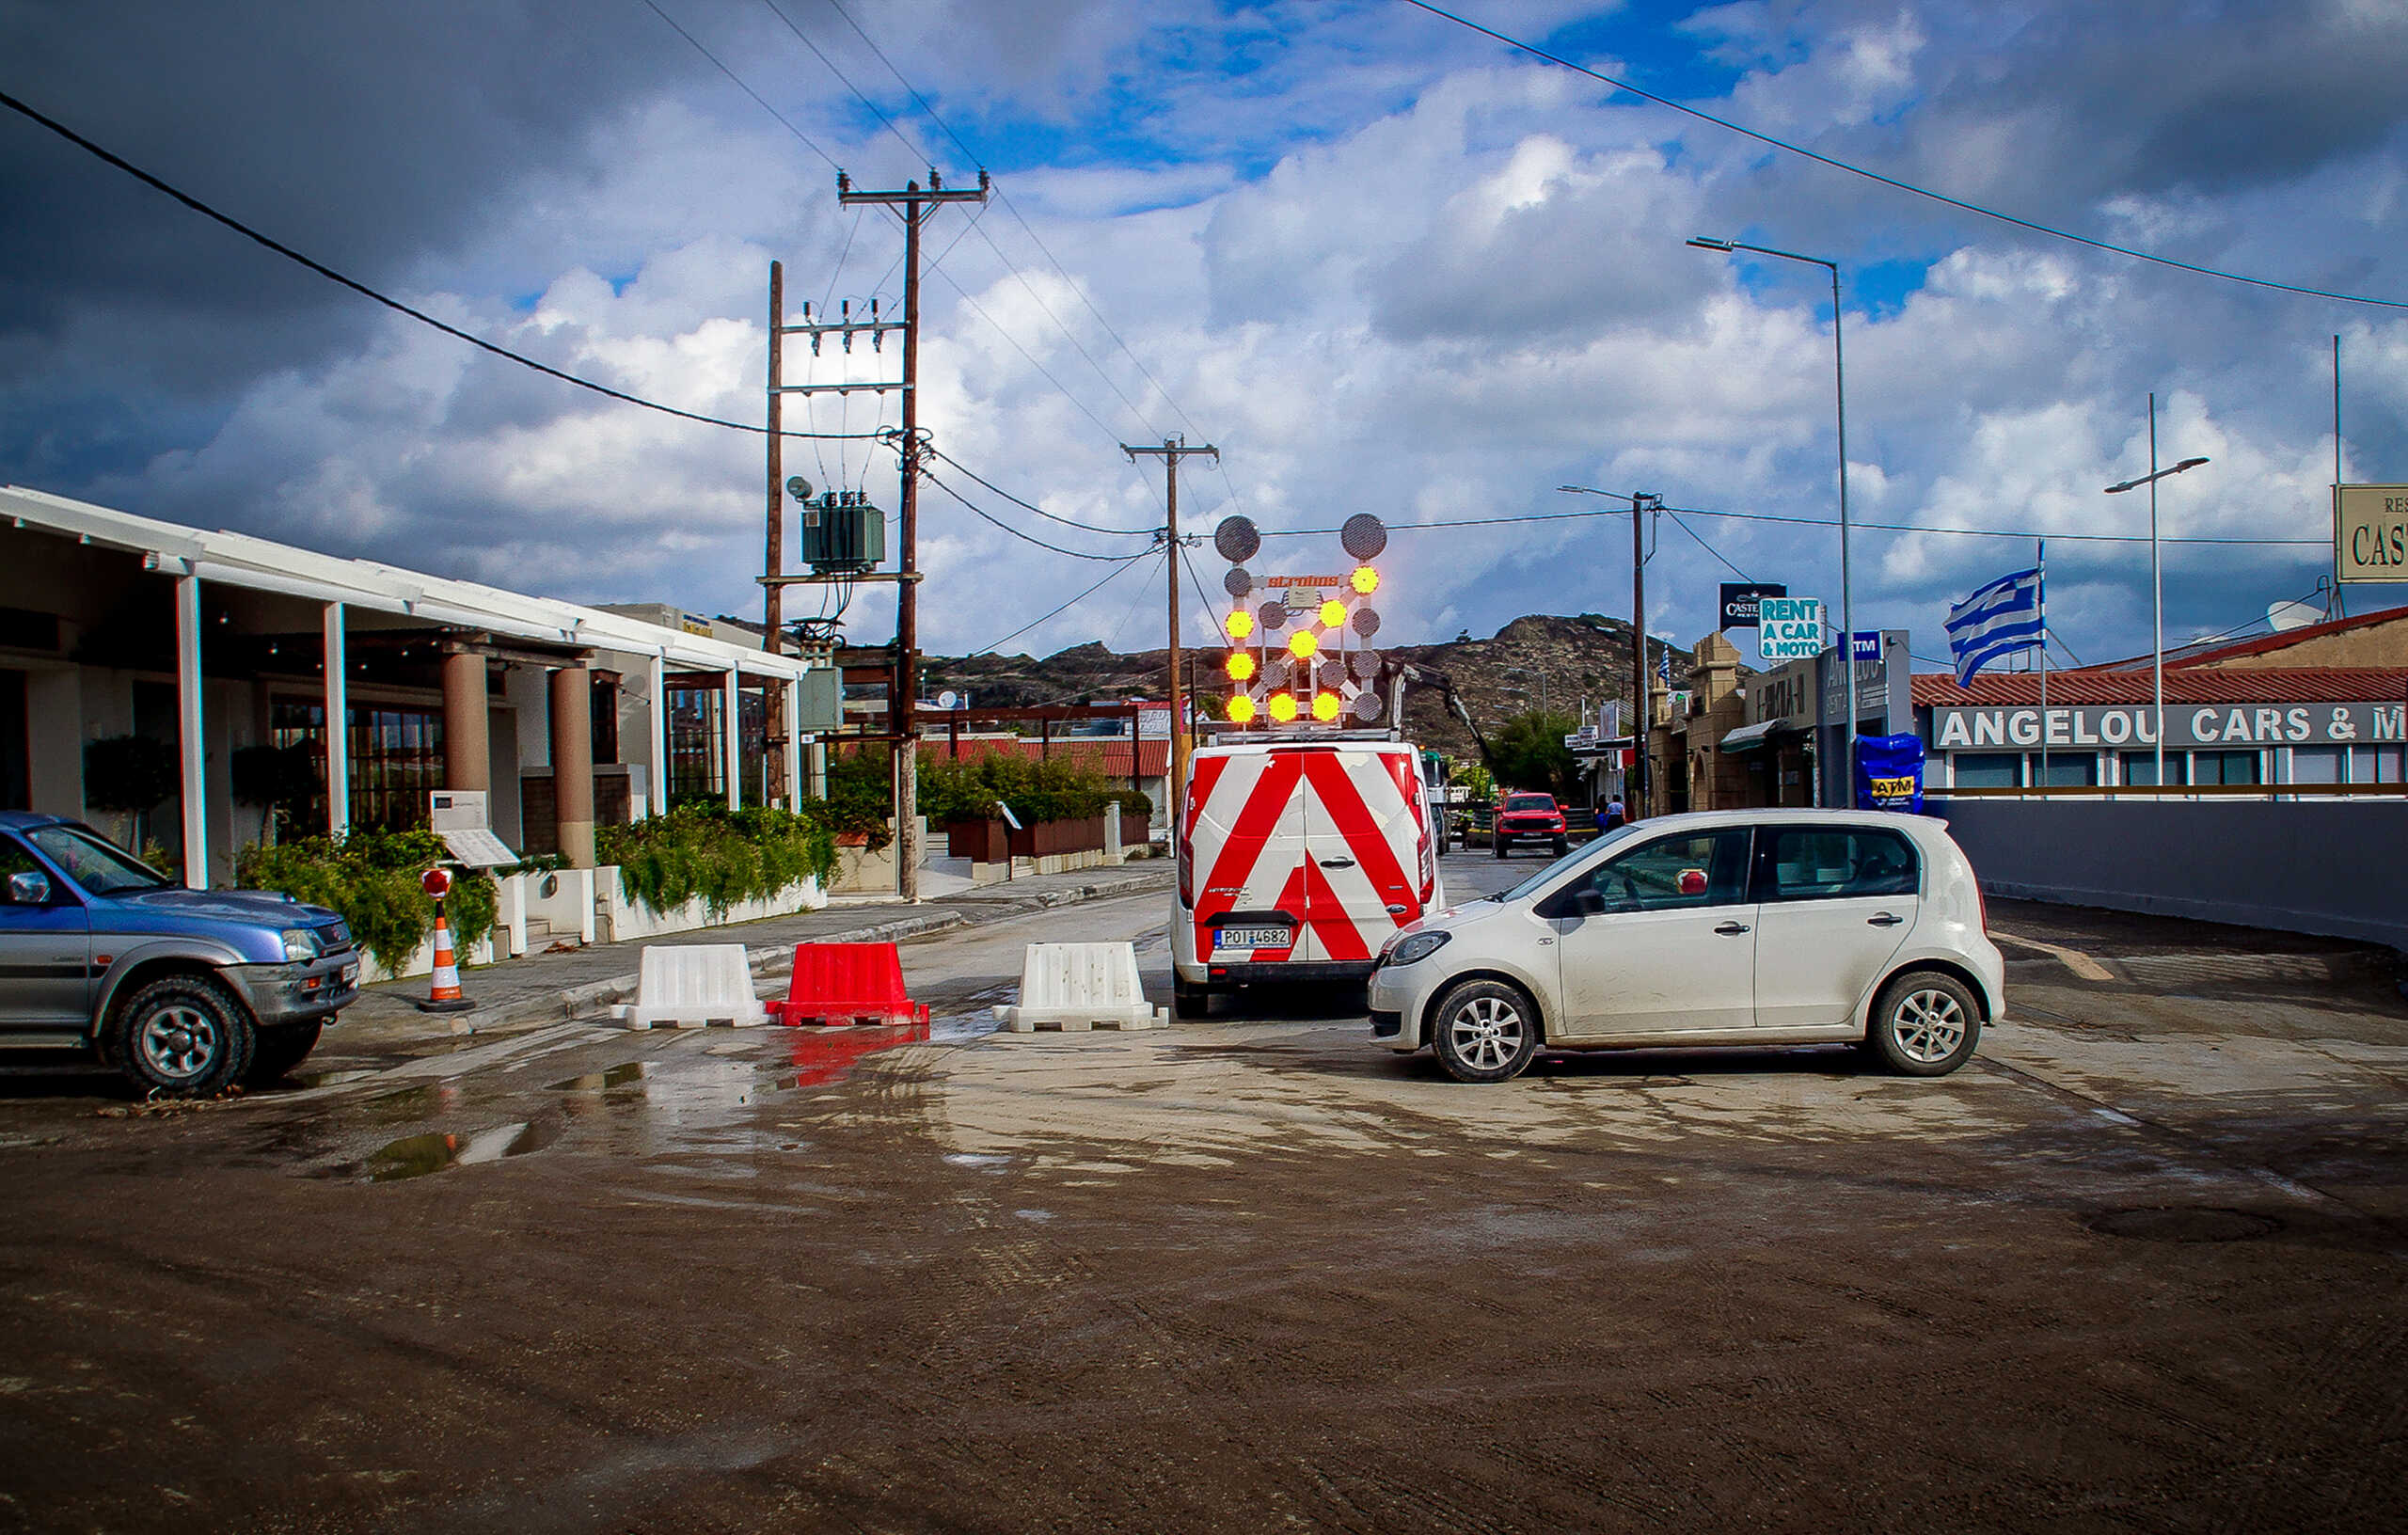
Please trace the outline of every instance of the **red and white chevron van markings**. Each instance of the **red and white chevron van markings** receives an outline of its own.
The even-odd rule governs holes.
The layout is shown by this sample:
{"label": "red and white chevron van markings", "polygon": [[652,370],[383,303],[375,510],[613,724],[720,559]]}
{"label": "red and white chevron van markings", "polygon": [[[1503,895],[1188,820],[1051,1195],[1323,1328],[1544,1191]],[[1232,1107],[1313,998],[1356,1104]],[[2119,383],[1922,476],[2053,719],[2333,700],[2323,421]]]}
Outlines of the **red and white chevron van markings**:
{"label": "red and white chevron van markings", "polygon": [[[1237,906],[1241,893],[1251,881],[1267,840],[1285,812],[1301,778],[1302,767],[1294,753],[1274,753],[1268,756],[1244,790],[1245,797],[1210,872],[1197,891],[1194,909],[1196,950],[1199,956],[1212,952],[1214,920]],[[1196,797],[1198,821],[1205,804],[1204,795]],[[1205,759],[1226,764],[1239,759]],[[1304,910],[1297,908],[1294,914],[1301,918]]]}
{"label": "red and white chevron van markings", "polygon": [[[1278,751],[1251,758],[1210,757],[1198,759],[1184,819],[1190,847],[1216,791],[1235,813],[1211,871],[1185,870],[1203,882],[1192,892],[1196,950],[1199,957],[1212,952],[1214,923],[1231,910],[1276,908],[1295,919],[1297,942],[1286,951],[1256,950],[1255,962],[1276,962],[1294,957],[1359,960],[1369,958],[1386,931],[1418,918],[1421,907],[1408,872],[1365,797],[1365,788],[1332,752],[1308,750]],[[1261,866],[1271,840],[1291,808],[1339,832],[1356,866],[1327,876],[1308,855],[1288,867],[1276,896],[1264,903],[1259,881],[1284,872]],[[1387,783],[1396,784],[1402,810],[1414,805],[1410,759],[1395,753],[1374,752]],[[1368,931],[1374,910],[1386,920],[1377,934]],[[1307,793],[1319,806],[1319,816],[1298,798]],[[1354,898],[1351,904],[1339,894],[1341,884]],[[1300,847],[1282,849],[1289,857],[1307,850]]]}
{"label": "red and white chevron van markings", "polygon": [[1322,948],[1318,958],[1338,961],[1368,959],[1372,954],[1370,946],[1327,879],[1309,858],[1292,871],[1279,899],[1279,908],[1305,913],[1305,924]]}
{"label": "red and white chevron van markings", "polygon": [[1356,783],[1331,753],[1315,753],[1307,760],[1306,773],[1329,817],[1346,842],[1371,888],[1375,902],[1393,926],[1413,919],[1411,915],[1385,911],[1389,904],[1415,905],[1411,882]]}

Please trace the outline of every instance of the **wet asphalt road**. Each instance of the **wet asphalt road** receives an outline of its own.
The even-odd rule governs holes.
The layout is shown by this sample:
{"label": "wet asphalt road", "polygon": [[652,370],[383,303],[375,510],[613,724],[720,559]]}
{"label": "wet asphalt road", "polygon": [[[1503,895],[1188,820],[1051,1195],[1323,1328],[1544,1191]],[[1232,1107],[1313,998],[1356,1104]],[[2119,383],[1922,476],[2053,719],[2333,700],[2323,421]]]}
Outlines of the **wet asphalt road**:
{"label": "wet asphalt road", "polygon": [[[309,1083],[230,1103],[153,1114],[89,1074],[0,1081],[0,1529],[1544,1529],[1624,1527],[2279,1529],[2397,1527],[2408,1448],[2408,1005],[2361,950],[2172,925],[2003,907],[2017,1021],[1991,1031],[1975,1066],[1934,1084],[1873,1075],[1848,1052],[1644,1052],[1545,1060],[1519,1084],[1469,1089],[1368,1045],[1357,996],[1323,991],[1156,1033],[983,1037],[985,1006],[1010,998],[1026,941],[1130,938],[1166,1001],[1160,896],[1080,907],[906,945],[911,985],[938,1013],[933,1038],[870,1030],[626,1033],[572,1025],[405,1049],[329,1039]],[[1450,856],[1458,895],[1538,866]]]}

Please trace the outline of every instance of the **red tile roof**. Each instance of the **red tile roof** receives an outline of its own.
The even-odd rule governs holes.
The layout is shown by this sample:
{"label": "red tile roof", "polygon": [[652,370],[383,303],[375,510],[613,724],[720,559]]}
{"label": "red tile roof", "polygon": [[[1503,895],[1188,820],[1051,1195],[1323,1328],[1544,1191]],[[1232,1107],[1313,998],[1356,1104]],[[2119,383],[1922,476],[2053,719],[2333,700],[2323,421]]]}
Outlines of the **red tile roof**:
{"label": "red tile roof", "polygon": [[[2408,605],[2210,646],[2188,646],[2167,653],[2166,666],[2188,668],[2210,666],[2231,659],[2278,651],[2313,639],[2408,619]],[[2120,671],[2149,668],[2152,657],[2147,654],[2076,670]]]}
{"label": "red tile roof", "polygon": [[[2294,668],[2227,671],[2168,668],[2163,683],[2168,704],[2271,704],[2408,701],[2408,668]],[[2037,673],[2019,673],[1976,676],[1969,688],[1959,688],[1950,673],[1918,673],[1911,678],[1912,702],[1917,706],[2007,706],[2037,704],[2040,696]],[[2147,671],[2052,671],[2048,677],[2051,705],[2147,704],[2152,701],[2152,674]]]}

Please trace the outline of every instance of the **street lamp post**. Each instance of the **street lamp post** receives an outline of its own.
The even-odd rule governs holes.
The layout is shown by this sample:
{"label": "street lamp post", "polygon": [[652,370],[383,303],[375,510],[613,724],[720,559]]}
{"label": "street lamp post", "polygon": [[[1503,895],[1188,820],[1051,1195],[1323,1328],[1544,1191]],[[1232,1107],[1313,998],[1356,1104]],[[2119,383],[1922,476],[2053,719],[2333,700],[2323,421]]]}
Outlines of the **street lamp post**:
{"label": "street lamp post", "polygon": [[2155,787],[2162,798],[2164,788],[2164,752],[2162,589],[2157,493],[2157,481],[2210,462],[2206,456],[2192,457],[2162,470],[2158,467],[2153,390],[2148,397],[2148,435],[2150,471],[2147,475],[2105,487],[2104,494],[2124,493],[2146,483],[2149,488],[2150,551],[2153,623],[2153,696],[2155,748]]}
{"label": "street lamp post", "polygon": [[1843,795],[1853,804],[1859,717],[1856,659],[1854,656],[1850,539],[1845,417],[1845,383],[1841,284],[1837,264],[1833,261],[1742,243],[1700,236],[1686,242],[1690,246],[1727,253],[1746,252],[1822,266],[1830,273],[1834,309],[1834,351],[1838,451],[1838,487],[1842,591],[1842,637],[1840,646],[1846,682],[1846,717],[1843,760]]}

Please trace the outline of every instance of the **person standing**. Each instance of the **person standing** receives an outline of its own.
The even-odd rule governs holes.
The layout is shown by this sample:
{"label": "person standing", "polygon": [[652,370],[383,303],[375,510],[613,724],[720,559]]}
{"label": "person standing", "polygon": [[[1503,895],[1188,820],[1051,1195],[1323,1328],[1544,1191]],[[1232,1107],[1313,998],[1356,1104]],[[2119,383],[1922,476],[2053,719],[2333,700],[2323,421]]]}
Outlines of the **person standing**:
{"label": "person standing", "polygon": [[1626,820],[1625,809],[1623,801],[1618,795],[1608,801],[1601,826],[1601,831],[1610,832],[1624,826]]}

